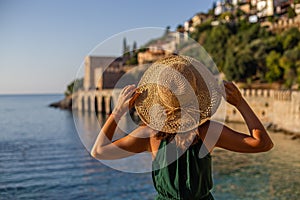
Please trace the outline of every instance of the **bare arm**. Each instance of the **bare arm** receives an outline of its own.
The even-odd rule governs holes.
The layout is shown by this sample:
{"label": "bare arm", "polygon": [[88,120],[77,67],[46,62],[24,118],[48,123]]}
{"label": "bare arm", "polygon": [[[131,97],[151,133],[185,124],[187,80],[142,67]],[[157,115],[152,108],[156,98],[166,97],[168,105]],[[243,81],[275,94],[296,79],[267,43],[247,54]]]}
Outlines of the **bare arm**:
{"label": "bare arm", "polygon": [[131,97],[135,90],[134,85],[129,85],[124,88],[121,92],[116,106],[113,112],[109,117],[103,126],[97,138],[91,151],[91,155],[95,158],[100,159],[117,159],[126,157],[148,150],[149,138],[145,136],[147,133],[145,127],[140,127],[136,129],[128,135],[120,139],[113,142],[112,141],[113,136],[115,132],[118,122],[122,116],[131,105],[132,107],[132,100],[137,97]]}
{"label": "bare arm", "polygon": [[[113,142],[111,142],[105,145],[101,145],[101,141],[97,139],[91,152],[91,155],[95,158],[103,160],[111,160],[118,159],[131,156],[141,152],[150,151],[149,146],[149,137],[148,132],[146,127],[139,127],[136,129],[128,135],[120,139]],[[98,137],[104,133],[100,133]]]}
{"label": "bare arm", "polygon": [[250,136],[233,130],[226,126],[213,121],[213,126],[222,130],[219,138],[216,145],[218,147],[238,152],[249,153],[262,152],[270,150],[273,146],[272,141],[264,127],[261,122],[246,101],[242,96],[237,87],[231,82],[224,82],[225,89],[226,93],[226,101],[236,107],[242,115],[246,123],[249,130]]}

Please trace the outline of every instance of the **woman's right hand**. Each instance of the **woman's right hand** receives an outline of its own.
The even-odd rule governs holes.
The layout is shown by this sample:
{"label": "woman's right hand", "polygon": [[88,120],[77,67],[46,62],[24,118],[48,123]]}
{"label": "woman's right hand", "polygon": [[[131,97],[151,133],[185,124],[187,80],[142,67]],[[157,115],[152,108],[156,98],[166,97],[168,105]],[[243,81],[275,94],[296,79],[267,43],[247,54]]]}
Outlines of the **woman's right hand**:
{"label": "woman's right hand", "polygon": [[224,80],[223,82],[225,89],[225,91],[226,95],[223,95],[226,101],[236,107],[238,107],[241,103],[243,99],[241,93],[237,87],[233,82],[229,82]]}
{"label": "woman's right hand", "polygon": [[135,89],[135,85],[126,85],[121,91],[119,95],[117,103],[113,111],[114,114],[122,115],[128,110],[129,104],[130,99],[136,88]]}

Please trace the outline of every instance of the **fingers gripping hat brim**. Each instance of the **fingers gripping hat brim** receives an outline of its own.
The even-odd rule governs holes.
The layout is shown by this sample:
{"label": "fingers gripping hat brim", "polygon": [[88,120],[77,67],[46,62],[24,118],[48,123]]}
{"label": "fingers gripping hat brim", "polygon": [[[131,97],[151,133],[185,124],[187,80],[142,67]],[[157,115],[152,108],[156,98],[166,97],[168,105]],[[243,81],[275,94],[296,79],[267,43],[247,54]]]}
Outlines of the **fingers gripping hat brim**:
{"label": "fingers gripping hat brim", "polygon": [[153,64],[147,69],[139,82],[137,92],[142,94],[137,99],[135,103],[136,110],[141,120],[148,126],[155,130],[172,134],[186,132],[194,129],[206,121],[216,112],[221,100],[221,96],[218,92],[218,83],[215,78],[205,66],[200,62],[190,57],[173,55],[159,60]]}

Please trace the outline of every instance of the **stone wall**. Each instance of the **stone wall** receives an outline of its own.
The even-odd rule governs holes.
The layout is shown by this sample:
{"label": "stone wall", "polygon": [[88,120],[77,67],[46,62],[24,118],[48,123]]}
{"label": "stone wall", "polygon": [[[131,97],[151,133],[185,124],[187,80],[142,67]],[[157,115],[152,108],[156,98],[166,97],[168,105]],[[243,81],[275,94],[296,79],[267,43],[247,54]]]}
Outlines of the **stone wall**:
{"label": "stone wall", "polygon": [[269,28],[270,31],[277,32],[281,32],[294,27],[299,29],[300,25],[300,15],[298,15],[295,17],[290,19],[286,18],[282,18],[275,23],[270,23]]}
{"label": "stone wall", "polygon": [[[246,100],[265,126],[271,125],[276,126],[276,128],[300,134],[300,91],[267,90],[259,89],[246,89],[241,91]],[[94,112],[95,111],[109,113],[112,108],[112,100],[117,98],[120,89],[107,89],[100,91],[93,90],[87,91],[79,91],[72,97],[73,101],[73,109],[82,110],[90,112]],[[214,119],[222,121],[224,120],[234,122],[245,122],[239,112],[235,107],[230,105],[223,100],[222,100],[221,104],[213,118]]]}
{"label": "stone wall", "polygon": [[106,71],[104,72],[102,77],[103,77],[102,85],[101,89],[112,89],[114,88],[116,83],[118,82],[125,73],[125,71],[124,71],[118,70],[120,71]]}
{"label": "stone wall", "polygon": [[85,91],[86,90],[81,90],[73,94],[72,99],[72,108],[73,110],[84,111],[92,113],[92,112],[97,113],[105,113],[109,114],[112,110],[113,108],[113,104],[117,99],[118,94],[120,93],[120,89],[116,89],[112,90],[111,89],[108,89],[100,91],[95,90]]}
{"label": "stone wall", "polygon": [[[241,90],[241,92],[249,104],[257,115],[265,125],[275,125],[276,128],[297,133],[300,133],[300,91],[278,90],[273,90],[251,89],[244,89],[246,90]],[[217,119],[238,122],[244,122],[242,117],[236,108],[228,104],[223,101],[219,109],[214,117]]]}

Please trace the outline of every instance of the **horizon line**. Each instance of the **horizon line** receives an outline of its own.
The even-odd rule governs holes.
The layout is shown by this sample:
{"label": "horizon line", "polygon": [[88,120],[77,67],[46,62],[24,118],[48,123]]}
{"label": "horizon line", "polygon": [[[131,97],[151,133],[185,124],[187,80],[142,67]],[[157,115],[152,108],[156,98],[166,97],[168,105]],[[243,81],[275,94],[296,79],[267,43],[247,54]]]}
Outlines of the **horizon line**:
{"label": "horizon line", "polygon": [[64,95],[64,93],[57,93],[52,92],[48,93],[0,93],[0,96],[6,96],[13,95],[11,96],[26,95]]}

